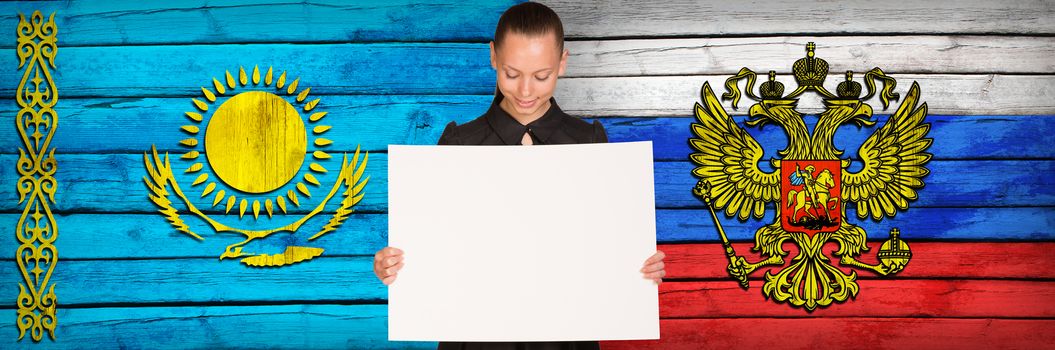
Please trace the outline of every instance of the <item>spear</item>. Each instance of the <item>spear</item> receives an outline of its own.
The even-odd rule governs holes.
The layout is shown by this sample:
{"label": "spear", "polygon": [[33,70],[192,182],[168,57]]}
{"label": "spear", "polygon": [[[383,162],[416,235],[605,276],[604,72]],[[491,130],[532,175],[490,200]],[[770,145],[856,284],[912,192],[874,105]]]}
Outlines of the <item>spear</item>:
{"label": "spear", "polygon": [[747,277],[743,267],[737,261],[738,257],[723,229],[716,213],[710,203],[710,193],[711,187],[709,183],[703,180],[699,180],[693,189],[693,194],[699,198],[703,202],[710,212],[715,224],[726,255],[729,261],[729,265],[727,271],[734,279],[738,280],[742,288],[747,289],[748,285]]}

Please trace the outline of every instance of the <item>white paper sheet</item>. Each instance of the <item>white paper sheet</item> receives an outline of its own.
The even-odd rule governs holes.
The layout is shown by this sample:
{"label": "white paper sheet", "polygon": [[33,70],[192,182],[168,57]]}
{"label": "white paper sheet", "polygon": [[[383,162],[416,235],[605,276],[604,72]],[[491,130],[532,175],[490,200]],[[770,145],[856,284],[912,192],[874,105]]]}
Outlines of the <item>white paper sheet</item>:
{"label": "white paper sheet", "polygon": [[659,339],[658,287],[639,272],[645,260],[656,251],[652,142],[624,143],[532,146],[389,146],[389,243],[405,251],[405,266],[389,289],[389,339],[433,341],[549,341]]}

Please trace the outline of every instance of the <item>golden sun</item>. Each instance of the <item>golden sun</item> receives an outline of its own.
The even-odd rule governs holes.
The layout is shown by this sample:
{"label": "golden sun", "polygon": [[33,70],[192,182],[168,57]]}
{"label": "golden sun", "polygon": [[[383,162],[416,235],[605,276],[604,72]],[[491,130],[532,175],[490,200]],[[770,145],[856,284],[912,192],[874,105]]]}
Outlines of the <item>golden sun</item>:
{"label": "golden sun", "polygon": [[[229,71],[225,71],[225,82],[213,78],[213,90],[202,86],[202,94],[207,102],[192,98],[196,110],[185,114],[195,124],[183,125],[180,130],[193,136],[179,142],[190,149],[180,158],[191,163],[184,173],[198,174],[191,187],[201,187],[201,199],[213,194],[212,207],[225,203],[225,213],[229,213],[237,204],[240,218],[251,208],[254,218],[258,217],[262,206],[269,218],[274,214],[275,206],[285,214],[290,204],[298,208],[300,204],[298,194],[310,198],[312,194],[307,184],[320,187],[320,182],[312,173],[323,174],[329,172],[320,161],[332,158],[326,151],[316,150],[310,154],[313,159],[299,181],[283,195],[259,199],[238,198],[239,192],[249,195],[261,195],[280,189],[294,179],[305,163],[309,137],[304,120],[296,107],[281,96],[295,96],[295,102],[306,113],[313,112],[320,99],[304,103],[309,94],[310,88],[297,91],[298,78],[286,85],[286,73],[282,72],[273,84],[273,70],[269,67],[262,81],[258,67],[253,68],[251,81],[243,67],[239,67],[237,82]],[[326,112],[315,112],[307,118],[312,127],[311,140],[316,149],[328,146],[333,142],[321,136],[332,128],[328,125],[315,125],[326,116]],[[274,87],[274,91],[251,90],[235,94],[235,89],[248,86]],[[217,189],[218,184],[205,169],[206,162],[217,179],[232,190]],[[210,108],[219,98],[230,94],[234,95],[224,101],[209,114]],[[195,149],[203,145],[205,162],[201,160],[202,154]],[[203,121],[205,132],[201,135]]]}

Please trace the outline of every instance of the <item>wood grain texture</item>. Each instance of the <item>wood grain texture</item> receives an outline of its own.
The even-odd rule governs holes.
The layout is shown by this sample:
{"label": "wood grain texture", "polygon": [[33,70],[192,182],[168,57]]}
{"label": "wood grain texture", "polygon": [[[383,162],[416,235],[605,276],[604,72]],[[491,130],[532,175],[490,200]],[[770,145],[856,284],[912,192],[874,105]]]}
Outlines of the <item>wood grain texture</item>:
{"label": "wood grain texture", "polygon": [[903,36],[840,36],[824,37],[802,36],[776,36],[733,38],[682,39],[594,40],[568,42],[566,46],[570,52],[567,71],[569,77],[732,74],[744,67],[763,73],[774,70],[781,74],[790,74],[793,61],[805,56],[805,43],[816,42],[816,55],[830,64],[830,72],[837,73],[852,70],[860,74],[874,67],[879,67],[889,74],[1049,74],[1055,70],[1055,62],[1049,58],[1055,55],[1055,38],[1027,36],[927,35],[907,35]]}
{"label": "wood grain texture", "polygon": [[[927,150],[937,159],[1055,159],[1055,122],[1055,116],[1038,115],[1022,116],[962,116],[930,115],[925,120],[932,126],[928,135],[936,143]],[[603,122],[611,142],[640,141],[653,141],[654,159],[667,161],[687,159],[690,150],[688,139],[692,137],[690,125],[695,122],[695,117],[679,117],[627,118],[620,117],[589,118]],[[859,148],[874,131],[886,123],[889,115],[877,115],[872,118],[879,123],[871,127],[858,128],[851,126],[841,127],[836,135],[834,145],[845,152],[843,157],[855,158]],[[745,127],[746,131],[762,146],[768,157],[787,145],[787,136],[777,127],[767,126],[762,128]],[[732,117],[741,127],[747,116]],[[807,123],[815,123],[816,117],[805,117]]]}
{"label": "wood grain texture", "polygon": [[[328,149],[339,152],[352,152],[358,144],[368,151],[385,151],[388,144],[435,144],[447,123],[453,121],[462,124],[482,115],[491,104],[492,95],[335,95],[324,97],[318,108],[329,115],[317,124],[334,127],[326,135],[338,141]],[[104,98],[66,99],[56,109],[64,118],[63,128],[52,143],[65,154],[82,153],[141,153],[154,145],[161,151],[184,151],[177,142],[189,136],[179,128],[192,122],[183,115],[193,108],[189,98]],[[1055,160],[1055,115],[1013,116],[1009,115],[979,116],[929,115],[926,120],[933,126],[929,135],[936,142],[930,150],[936,159],[1038,158]],[[685,160],[691,151],[686,140],[691,136],[692,105],[682,109],[678,117],[614,117],[588,118],[603,123],[611,142],[652,141],[655,159],[660,160]],[[859,128],[848,126],[839,129],[835,145],[846,151],[845,157],[853,157],[865,139],[887,121],[889,115],[876,115],[877,126]],[[786,137],[778,127],[745,128],[770,154],[786,145]],[[0,128],[0,153],[15,154],[20,141],[13,128]],[[18,111],[12,106],[0,106],[0,114],[15,115]],[[733,118],[742,126],[747,116]],[[809,123],[816,117],[806,117]]]}
{"label": "wood grain texture", "polygon": [[[1055,161],[1043,160],[1026,161],[1015,160],[944,161],[936,160],[928,164],[931,174],[924,179],[926,184],[918,200],[910,204],[910,208],[931,207],[960,207],[1055,206],[1055,178],[1047,175],[1055,169]],[[62,156],[56,177],[63,179],[56,196],[62,198],[53,209],[56,213],[109,212],[136,213],[154,212],[155,208],[147,199],[143,179],[146,174],[142,154],[74,154]],[[654,163],[654,173],[657,208],[702,208],[700,201],[691,195],[691,187],[697,181],[691,172],[695,165],[688,161]],[[366,173],[371,177],[364,200],[354,208],[358,211],[383,211],[387,209],[387,154],[371,154]],[[212,206],[212,196],[199,198],[203,184],[193,188],[189,185],[198,175],[182,172],[194,162],[184,162],[174,153],[171,157],[176,177],[187,195],[206,210]],[[313,193],[327,192],[336,177],[340,159],[331,159],[323,163],[332,170],[318,176],[323,186],[310,188]],[[17,209],[17,192],[0,192],[0,212],[10,212]],[[14,183],[17,175],[14,168],[0,169],[0,183]],[[14,164],[16,155],[0,155],[0,163]],[[307,212],[314,204],[302,204],[301,208],[290,208],[291,213]],[[276,193],[284,193],[294,185],[292,181]],[[222,203],[208,212],[223,212]],[[261,195],[240,198],[266,198]]]}
{"label": "wood grain texture", "polygon": [[[999,242],[915,242],[907,236],[903,236],[909,241],[913,255],[908,267],[890,281],[904,278],[927,279],[1034,279],[1055,280],[1055,268],[1043,263],[1055,248],[1054,242]],[[664,244],[658,248],[666,253],[666,270],[670,279],[728,279],[726,268],[728,261],[720,244],[706,244]],[[867,243],[870,249],[859,260],[872,264],[876,263],[875,254],[883,240],[874,240]],[[751,251],[752,243],[745,242],[732,244],[738,254],[748,256],[750,261],[757,260],[757,253]],[[793,257],[799,249],[791,244],[783,245]],[[822,251],[831,252],[838,248],[835,243],[827,243]],[[874,274],[859,271],[861,278],[876,278]],[[755,277],[763,276],[765,270],[760,270]]]}
{"label": "wood grain texture", "polygon": [[987,349],[1035,349],[1046,348],[1055,341],[1055,319],[1031,320],[980,318],[863,318],[725,318],[703,319],[669,319],[660,321],[661,340],[644,341],[602,342],[602,349],[751,349],[772,348],[777,349],[858,348],[881,349],[918,349],[975,348],[982,344]]}
{"label": "wood grain texture", "polygon": [[[278,269],[244,267],[236,261],[218,261],[212,258],[191,259],[65,260],[61,272],[51,278],[61,291],[65,307],[92,307],[99,305],[163,304],[167,303],[221,305],[225,303],[257,304],[330,302],[346,304],[379,303],[387,300],[387,289],[375,278],[371,269],[373,257],[329,257],[324,256]],[[750,290],[744,291],[731,279],[720,278],[712,281],[666,281],[660,288],[661,318],[804,316],[873,316],[980,317],[1051,318],[1055,315],[1055,281],[1045,280],[960,279],[976,277],[969,272],[948,273],[943,279],[880,279],[863,273],[859,279],[861,290],[855,301],[811,313],[766,301],[761,294],[762,280],[752,279]],[[907,269],[937,269],[941,267],[920,267],[931,261],[912,261]],[[0,270],[11,277],[17,273],[9,264],[4,264]],[[7,283],[2,289],[17,295],[17,286]],[[919,251],[914,255],[930,255],[930,251]],[[725,266],[719,259],[710,265]],[[1030,276],[1001,276],[1005,278],[1034,277]]]}
{"label": "wood grain texture", "polygon": [[[600,78],[566,78],[559,83],[554,95],[561,103],[562,109],[569,114],[583,116],[667,116],[686,115],[700,99],[700,91],[704,82],[709,82],[716,95],[724,93],[724,81],[736,72],[731,71],[723,75],[606,77]],[[898,84],[895,92],[905,94],[913,81],[919,82],[921,90],[921,102],[928,102],[928,113],[933,114],[958,115],[1055,115],[1055,75],[1005,75],[895,74]],[[814,94],[807,94],[799,100],[797,110],[803,113],[818,113],[824,110],[820,97]],[[745,98],[737,110],[732,109],[727,100],[722,102],[728,114],[735,115],[746,115],[752,102]],[[825,83],[833,87],[845,79],[844,74],[830,74]],[[790,75],[776,77],[787,86],[796,86]],[[877,114],[883,114],[880,102],[875,97],[870,101]],[[887,113],[893,112],[900,103],[894,101]]]}
{"label": "wood grain texture", "polygon": [[[1,347],[8,349],[37,349],[41,348],[70,349],[100,348],[155,349],[181,348],[192,349],[227,349],[231,348],[262,349],[436,349],[436,343],[420,342],[387,342],[387,305],[339,305],[327,304],[315,305],[293,304],[288,305],[240,306],[167,306],[76,308],[60,307],[57,312],[59,320],[56,340],[35,344],[31,342],[17,342],[14,336],[3,337]],[[15,323],[1,322],[0,333],[16,334]]]}
{"label": "wood grain texture", "polygon": [[567,37],[582,38],[756,35],[817,34],[899,33],[946,34],[1044,34],[1055,33],[1055,8],[1048,2],[1042,0],[1002,2],[948,0],[921,2],[902,0],[881,2],[862,0],[847,1],[836,3],[818,3],[806,0],[798,0],[775,2],[758,0],[735,2],[703,2],[683,0],[644,3],[630,0],[608,1],[584,1],[560,0],[546,2],[561,16]]}
{"label": "wood grain texture", "polygon": [[[278,268],[247,267],[236,260],[219,261],[216,257],[193,259],[150,259],[63,261],[51,278],[64,308],[74,306],[150,304],[202,304],[221,305],[228,303],[274,304],[295,301],[310,303],[328,301],[346,304],[378,303],[387,299],[387,288],[377,279],[372,270],[373,257],[328,257],[324,255],[312,260]],[[12,282],[19,273],[14,263],[3,263],[0,270]],[[18,286],[14,283],[2,283],[0,290],[11,295],[18,295]]]}
{"label": "wood grain texture", "polygon": [[935,317],[1016,318],[1055,318],[1055,282],[980,280],[859,280],[860,291],[853,300],[808,312],[801,309],[764,299],[762,289],[763,281],[751,281],[749,290],[742,290],[737,282],[731,279],[727,281],[683,282],[664,283],[660,287],[660,318],[791,317]]}
{"label": "wood grain texture", "polygon": [[[1037,269],[1037,261],[1043,260],[1046,243],[1000,243],[979,246],[961,242],[948,246],[949,252],[928,248],[932,241],[996,240],[1001,241],[1055,240],[1055,208],[914,208],[882,222],[852,221],[866,229],[874,247],[887,238],[890,227],[899,227],[915,252],[914,267],[950,265],[949,270],[924,270],[911,269],[902,274],[911,277],[946,277],[959,266],[969,266],[980,275],[973,277],[1044,276],[1045,269]],[[239,242],[234,235],[216,235],[197,219],[188,219],[188,224],[206,239],[198,241],[174,230],[158,213],[136,214],[77,214],[56,216],[72,234],[63,238],[62,259],[138,259],[217,258],[227,245]],[[278,234],[249,243],[245,251],[268,253],[282,252],[287,245],[323,247],[325,257],[370,256],[387,243],[387,215],[357,213],[337,231],[312,241],[306,239],[324,225],[326,217],[312,219],[296,234]],[[716,242],[718,238],[713,222],[702,209],[659,209],[657,213],[657,241],[661,243],[692,242]],[[725,276],[722,251],[710,245],[672,244],[661,249],[668,250],[668,270],[674,278],[718,278]],[[748,255],[755,230],[763,225],[763,221],[741,221],[722,217],[722,224],[731,240],[737,241],[737,252]],[[264,221],[246,220],[240,227],[258,229],[272,227]],[[0,225],[14,226],[19,218],[14,214],[0,214]],[[14,251],[17,247],[15,240],[0,240],[0,250]],[[1017,273],[997,273],[1006,267],[1013,267]],[[926,252],[942,254],[930,261]],[[786,249],[794,251],[794,246],[785,245]]]}
{"label": "wood grain texture", "polygon": [[[213,1],[170,1],[166,2],[73,0],[69,1],[0,2],[0,28],[16,28],[18,12],[29,13],[38,9],[47,15],[56,11],[56,23],[61,32],[61,47],[92,46],[272,42],[297,43],[399,41],[468,41],[487,42],[492,36],[500,14],[517,1],[494,0],[482,1],[414,0],[320,1],[302,2],[233,0]],[[2,47],[13,47],[14,41],[3,42]]]}
{"label": "wood grain texture", "polygon": [[[259,64],[263,75],[269,66],[275,69],[275,79],[283,71],[287,72],[288,83],[299,76],[301,89],[311,87],[311,95],[350,94],[490,94],[494,91],[495,74],[489,63],[489,51],[487,43],[446,43],[337,43],[309,44],[179,45],[92,47],[63,47],[61,59],[62,67],[55,79],[62,88],[63,98],[92,96],[123,97],[149,97],[202,96],[201,88],[210,86],[213,78],[222,78],[226,69],[236,75],[240,66],[250,71]],[[16,70],[0,70],[0,81],[18,81],[21,77]],[[0,66],[17,67],[17,55],[2,55],[0,59]],[[14,84],[0,86],[0,93],[13,94]],[[191,106],[188,99],[184,105]]]}

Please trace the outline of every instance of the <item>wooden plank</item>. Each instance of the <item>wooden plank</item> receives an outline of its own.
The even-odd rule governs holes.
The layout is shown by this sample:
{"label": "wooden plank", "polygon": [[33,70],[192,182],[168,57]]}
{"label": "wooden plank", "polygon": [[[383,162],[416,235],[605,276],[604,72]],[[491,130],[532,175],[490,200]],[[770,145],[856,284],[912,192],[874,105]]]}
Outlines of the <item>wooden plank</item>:
{"label": "wooden plank", "polygon": [[[1027,251],[1012,247],[1013,254],[995,247],[974,249],[956,245],[945,255],[929,264],[924,251],[935,252],[925,240],[945,240],[984,239],[1010,241],[1055,239],[1055,210],[1048,208],[915,208],[895,218],[879,222],[866,221],[858,222],[867,231],[873,247],[885,240],[890,227],[898,227],[917,253],[914,266],[966,266],[979,255],[1004,259],[1003,253],[1021,257],[994,266],[1022,267],[1016,276],[1046,276],[1047,270],[1031,271],[1045,249]],[[62,259],[70,259],[218,257],[225,247],[237,241],[236,235],[217,235],[196,218],[187,220],[192,229],[206,239],[199,241],[176,231],[160,214],[146,213],[142,214],[84,214],[60,215],[56,217],[62,237]],[[276,234],[250,243],[245,250],[260,253],[280,253],[288,246],[323,247],[325,256],[371,255],[387,245],[388,219],[386,214],[358,214],[352,215],[340,230],[309,241],[308,237],[318,231],[329,218],[329,213],[309,220],[298,234]],[[713,224],[703,210],[656,210],[656,240],[660,242],[699,241],[717,241]],[[725,276],[725,266],[697,265],[703,261],[721,261],[723,251],[707,245],[669,245],[664,248],[672,258],[691,262],[673,265],[671,272],[675,278],[715,278]],[[734,219],[723,219],[723,226],[730,238],[739,241],[753,241],[754,231],[763,225],[762,221],[741,222]],[[0,214],[0,227],[13,228],[17,226],[19,214]],[[264,221],[246,220],[239,227],[258,230],[273,227]],[[1005,276],[997,270],[979,270],[987,259],[979,258],[982,262],[970,271],[987,276]],[[14,252],[18,247],[18,240],[0,240],[0,251]],[[921,273],[906,271],[909,276],[948,276],[948,271]],[[735,244],[737,253],[749,254],[750,245]],[[689,266],[704,269],[699,272],[677,270]],[[957,261],[951,256],[961,256]]]}
{"label": "wooden plank", "polygon": [[[902,273],[909,277],[951,276],[951,271],[970,266],[969,276],[1023,276],[1044,277],[1050,270],[1035,268],[1048,249],[1041,243],[1001,243],[972,250],[973,243],[955,243],[949,248],[933,249],[927,241],[988,240],[1000,241],[1055,240],[1055,208],[915,208],[893,219],[878,223],[870,221],[858,222],[868,233],[873,247],[885,240],[891,227],[898,227],[916,252],[912,270]],[[56,217],[62,236],[61,246],[63,259],[217,258],[226,246],[238,242],[237,236],[227,234],[217,235],[197,219],[185,220],[204,240],[198,241],[173,229],[161,215],[153,213],[138,214],[84,214],[60,215]],[[387,244],[387,214],[359,214],[352,216],[339,230],[312,241],[306,240],[328,221],[329,213],[311,220],[296,234],[277,234],[248,244],[245,250],[260,253],[279,253],[288,245],[304,245],[324,248],[326,257],[371,255]],[[661,243],[692,242],[717,242],[717,234],[706,212],[699,209],[659,209],[657,213],[657,241]],[[709,244],[672,244],[663,247],[673,261],[670,272],[674,278],[724,278],[724,265],[712,265],[723,260],[722,250]],[[723,226],[730,238],[736,241],[753,242],[754,231],[763,225],[762,221],[741,222],[723,218]],[[0,227],[16,227],[19,214],[0,214]],[[263,221],[247,220],[238,227],[257,229],[274,227]],[[19,242],[12,240],[0,240],[0,251],[16,251]],[[736,243],[737,252],[751,256],[749,243]],[[933,271],[915,269],[948,265],[950,270]],[[932,261],[928,253],[943,254]],[[1007,268],[1021,273],[1002,273]],[[1006,257],[1001,247],[1010,247]],[[1019,247],[1034,247],[1030,251]],[[795,250],[789,243],[785,248]]]}
{"label": "wooden plank", "polygon": [[[325,135],[335,141],[329,150],[340,152],[354,152],[357,145],[368,151],[386,151],[388,144],[435,144],[447,123],[454,121],[462,124],[484,114],[493,99],[491,95],[335,95],[323,97],[315,111],[326,111],[328,115],[316,123],[305,122],[306,125],[329,125],[333,128]],[[195,124],[185,116],[186,112],[195,110],[189,98],[95,98],[83,99],[71,98],[62,100],[55,109],[63,122],[51,144],[63,154],[80,153],[141,153],[155,146],[161,151],[184,151],[188,149],[177,144],[189,135],[180,129],[182,125]],[[15,128],[0,128],[0,152],[17,154],[17,149],[23,144]],[[0,105],[0,115],[18,115],[17,104]],[[208,125],[204,123],[199,126],[204,131]]]}
{"label": "wooden plank", "polygon": [[[907,268],[896,275],[895,279],[906,278],[946,278],[991,279],[1022,278],[1055,280],[1055,269],[1043,263],[1055,248],[1055,243],[1049,242],[1016,243],[1012,242],[914,242],[912,237],[903,236],[910,244],[913,255]],[[665,261],[668,279],[722,279],[729,278],[725,269],[728,263],[721,245],[716,243],[702,244],[666,244],[658,247],[668,255]],[[875,240],[868,243],[870,250],[862,255],[858,260],[872,264],[876,263],[875,254],[884,240]],[[738,254],[747,256],[749,261],[759,260],[756,253],[750,251],[753,243],[733,243],[734,248]],[[793,244],[784,244],[784,248],[790,252],[789,258],[798,254],[798,248]],[[837,249],[837,244],[829,243],[823,248],[823,252],[831,252]],[[856,269],[862,278],[873,278],[875,274]],[[762,269],[752,275],[759,278],[768,270],[775,274],[775,269]]]}
{"label": "wooden plank", "polygon": [[[178,259],[63,260],[51,278],[64,305],[74,307],[103,304],[214,303],[271,303],[280,302],[375,303],[387,300],[387,288],[377,280],[372,271],[373,257],[323,257],[277,269],[247,267],[234,260],[219,261],[214,258]],[[970,271],[956,271],[940,279],[908,279],[901,277],[879,279],[869,274],[860,274],[861,293],[854,302],[832,307],[832,316],[1021,317],[1055,317],[1055,304],[1049,303],[1055,296],[1055,280],[1021,281],[992,279],[978,280]],[[751,289],[744,291],[732,279],[720,278],[712,281],[668,281],[661,285],[660,293],[663,317],[789,316],[804,315],[803,310],[794,310],[784,305],[773,307],[761,295],[762,280],[751,279]],[[17,267],[8,261],[0,269],[10,280],[0,288],[17,296]],[[908,269],[938,269],[938,267],[921,267],[925,262],[913,261]],[[707,264],[724,266],[722,259]],[[1031,276],[1001,276],[996,278],[1035,277]],[[919,255],[931,255],[929,251],[919,251]],[[910,296],[897,290],[911,290]],[[818,317],[830,314],[814,312]],[[671,265],[677,265],[677,260],[672,258]],[[1051,275],[1049,271],[1037,274]]]}
{"label": "wooden plank", "polygon": [[[944,161],[936,160],[929,163],[930,174],[925,178],[926,186],[920,193],[920,198],[911,204],[909,208],[963,206],[1055,206],[1055,178],[1046,175],[1055,170],[1055,161],[1043,160],[1006,160]],[[55,177],[60,180],[56,197],[60,198],[52,209],[57,213],[100,212],[127,212],[134,213],[155,212],[155,207],[148,201],[143,179],[146,173],[142,154],[72,154],[59,157],[59,166]],[[654,172],[657,208],[702,208],[700,201],[693,197],[690,190],[697,180],[691,173],[694,165],[688,161],[654,163]],[[354,208],[359,211],[382,211],[387,209],[387,155],[375,153],[370,156],[366,172],[371,178],[366,190],[366,197]],[[178,159],[178,154],[172,154],[171,160],[182,189],[204,210],[211,207],[213,195],[200,199],[199,194],[206,185],[190,186],[197,174],[182,172],[194,163]],[[297,208],[290,208],[290,212],[298,213],[308,211],[337,175],[340,160],[335,158],[327,161],[318,161],[332,171],[317,176],[324,187],[309,187],[316,197]],[[0,192],[0,211],[20,210],[17,191]],[[2,167],[0,171],[0,183],[16,183],[18,176],[14,167]],[[0,155],[0,164],[15,164],[17,155]],[[274,193],[283,194],[301,180],[296,179]],[[263,200],[272,196],[237,196],[243,198]],[[208,212],[222,212],[223,204]],[[141,201],[128,199],[141,197]]]}
{"label": "wooden plank", "polygon": [[[993,159],[1004,158],[1027,159],[1055,159],[1055,148],[1049,146],[1055,144],[1055,116],[961,116],[931,115],[925,120],[932,125],[928,136],[936,142],[927,150],[937,159]],[[593,118],[588,120],[599,120],[605,127],[611,142],[652,141],[655,160],[685,160],[692,151],[687,141],[692,136],[690,126],[696,120],[687,115],[682,117],[627,118],[617,117]],[[873,119],[879,122],[874,126],[858,128],[853,126],[841,127],[836,135],[835,146],[845,152],[843,157],[856,157],[858,149],[873,132],[887,121],[889,115],[876,115]],[[769,125],[762,128],[746,127],[746,131],[759,142],[768,155],[787,145],[787,137],[780,128]],[[743,127],[748,116],[738,116],[733,119]],[[813,123],[817,118],[807,117],[807,121]]]}
{"label": "wooden plank", "polygon": [[878,66],[889,74],[923,73],[938,74],[966,73],[1029,74],[1045,74],[1055,71],[1055,62],[1049,58],[1055,55],[1055,38],[1022,36],[956,36],[912,35],[908,36],[853,36],[843,37],[779,36],[693,39],[661,39],[573,41],[566,44],[570,52],[567,71],[569,76],[579,77],[612,76],[729,74],[746,67],[763,74],[773,69],[780,74],[790,74],[792,62],[805,56],[805,46],[809,41],[817,44],[816,55],[830,64],[830,71],[835,73],[850,70],[862,72]]}
{"label": "wooden plank", "polygon": [[[1055,203],[1055,178],[1045,175],[1055,170],[1055,161],[1041,160],[1025,161],[1003,160],[949,161],[935,161],[928,163],[929,175],[924,178],[925,186],[919,193],[919,199],[909,204],[909,208],[963,206],[973,207],[982,206],[1049,206]],[[692,195],[691,190],[697,179],[690,173],[696,165],[686,162],[655,162],[655,186],[657,207],[670,208],[702,207],[702,203]],[[858,165],[851,165],[849,171],[858,171]]]}
{"label": "wooden plank", "polygon": [[15,322],[0,322],[0,331],[7,335],[0,346],[6,349],[82,349],[86,347],[99,348],[162,349],[170,348],[213,349],[243,348],[248,349],[278,348],[289,349],[436,349],[436,343],[420,342],[387,342],[387,305],[294,305],[234,306],[182,306],[71,308],[61,305],[57,311],[58,320],[55,340],[46,339],[40,343],[35,343],[27,336],[21,341],[16,340],[18,332]]}
{"label": "wooden plank", "polygon": [[886,349],[917,349],[976,348],[983,344],[986,349],[1033,349],[1048,348],[1055,340],[1055,320],[1048,319],[1032,320],[977,318],[969,319],[947,318],[713,318],[709,319],[667,319],[660,322],[661,340],[602,342],[601,347],[606,350],[623,349],[764,349],[815,349],[820,347]]}
{"label": "wooden plank", "polygon": [[[245,67],[250,75],[253,66],[260,66],[262,78],[269,67],[273,67],[276,81],[280,73],[287,72],[287,84],[300,77],[299,89],[311,88],[311,95],[353,94],[493,94],[496,74],[489,64],[489,49],[487,43],[450,43],[284,44],[208,45],[127,46],[107,47],[62,47],[56,60],[55,81],[63,97],[147,97],[202,96],[201,87],[211,87],[213,78],[224,79],[224,72],[230,70],[237,77],[239,67]],[[24,73],[15,69],[0,70],[0,80],[13,82],[0,87],[0,93],[14,96],[14,89]],[[2,55],[0,59],[0,66],[18,67],[17,55]],[[183,106],[192,107],[191,101],[187,99]],[[248,88],[238,86],[241,92]]]}
{"label": "wooden plank", "polygon": [[[336,95],[324,97],[319,109],[330,114],[318,124],[331,125],[333,138],[339,142],[330,147],[331,151],[354,151],[356,144],[369,151],[385,151],[388,144],[434,144],[449,121],[465,123],[484,113],[491,103],[492,95]],[[179,128],[192,122],[183,115],[192,109],[188,98],[72,98],[63,100],[56,109],[63,122],[51,144],[64,153],[140,153],[155,145],[161,151],[184,150],[177,142],[189,136]],[[1055,116],[960,116],[930,115],[927,120],[933,126],[929,135],[936,143],[930,150],[937,159],[1014,158],[1055,158],[1055,127]],[[685,160],[691,151],[686,141],[690,136],[691,110],[687,108],[679,117],[638,118],[616,117],[594,118],[604,124],[611,142],[652,141],[656,160]],[[859,128],[848,126],[839,130],[836,146],[845,150],[847,157],[852,157],[866,138],[887,120],[887,115],[876,115],[876,126]],[[780,129],[769,127],[746,129],[770,153],[786,144],[786,138]],[[16,154],[21,142],[14,128],[0,128],[0,153]],[[16,105],[0,106],[0,115],[17,115]],[[739,116],[734,119],[742,124],[748,117]]]}
{"label": "wooden plank", "polygon": [[546,2],[561,16],[568,38],[647,37],[812,34],[907,33],[918,34],[1044,34],[1055,33],[1055,9],[1044,1],[991,2],[942,0],[922,3],[902,0],[880,2],[861,0],[820,4],[805,0],[773,2],[756,0],[751,1],[711,3],[683,0],[643,3],[630,0],[608,1],[577,1],[561,0]]}
{"label": "wooden plank", "polygon": [[[341,1],[316,1],[300,3],[269,1],[226,0],[221,1],[135,2],[122,1],[116,2],[76,0],[70,1],[0,2],[0,13],[6,14],[0,21],[0,28],[15,28],[18,22],[17,13],[31,14],[35,9],[47,13],[56,12],[55,20],[60,32],[60,47],[96,45],[131,45],[275,42],[289,43],[312,42],[415,41],[470,41],[485,42],[491,39],[500,14],[516,1],[380,0],[357,1],[353,3]],[[13,47],[15,41],[3,42],[3,48]],[[431,14],[423,17],[423,10]]]}
{"label": "wooden plank", "polygon": [[[63,308],[85,305],[109,304],[204,303],[218,304],[231,303],[260,303],[291,302],[356,304],[363,303],[376,303],[387,299],[387,288],[377,279],[372,270],[373,257],[321,257],[276,269],[248,267],[235,260],[220,261],[216,258],[178,259],[60,261],[51,278]],[[0,272],[7,277],[0,290],[11,295],[18,295],[18,282],[21,278],[17,265],[9,262],[0,265]]]}
{"label": "wooden plank", "polygon": [[[61,238],[61,259],[129,259],[218,258],[227,246],[242,241],[242,236],[228,233],[218,234],[198,219],[187,216],[186,220],[194,232],[205,238],[201,241],[177,231],[159,214],[146,213],[142,214],[80,214],[56,216]],[[376,251],[387,245],[387,214],[354,214],[337,231],[325,234],[314,240],[307,239],[318,232],[328,221],[332,213],[325,213],[309,221],[296,233],[276,233],[268,237],[253,241],[244,247],[247,252],[275,254],[283,252],[287,246],[302,246],[319,247],[325,249],[324,256],[329,257],[364,255],[372,256]],[[239,224],[239,228],[261,230],[276,227],[263,221],[248,220]],[[16,228],[19,214],[0,214],[0,227]],[[15,252],[20,244],[14,239],[0,241],[0,250]]]}
{"label": "wooden plank", "polygon": [[[736,71],[731,71],[723,75],[608,77],[562,79],[554,94],[565,112],[579,116],[677,116],[692,113],[694,104],[700,100],[700,89],[704,83],[709,81],[717,97],[724,92],[724,81]],[[921,90],[921,101],[928,102],[928,113],[938,115],[1055,115],[1055,75],[1015,75],[893,74],[898,83],[895,93],[905,94],[913,81],[919,82]],[[820,97],[814,94],[807,94],[799,100],[797,110],[803,113],[818,113],[824,111]],[[753,101],[743,98],[738,110],[733,110],[728,101],[723,101],[726,111],[733,115],[746,115]],[[869,102],[877,114],[892,113],[901,102],[894,102],[885,113],[877,98],[873,97]],[[826,84],[831,90],[846,77],[842,73],[829,75]],[[786,75],[776,77],[788,87],[796,86],[791,76]]]}
{"label": "wooden plank", "polygon": [[784,317],[942,317],[1013,318],[1055,318],[1055,282],[981,280],[859,280],[860,291],[855,299],[807,312],[800,308],[793,308],[786,304],[779,304],[764,298],[762,292],[763,281],[751,281],[750,290],[742,290],[736,281],[683,282],[664,283],[660,285],[660,318]]}

